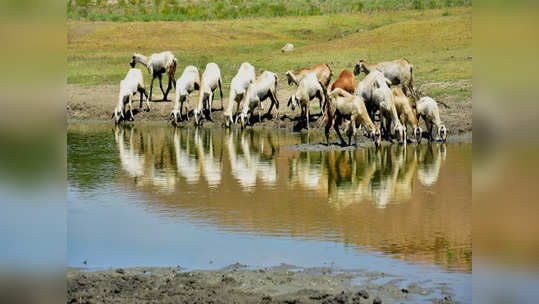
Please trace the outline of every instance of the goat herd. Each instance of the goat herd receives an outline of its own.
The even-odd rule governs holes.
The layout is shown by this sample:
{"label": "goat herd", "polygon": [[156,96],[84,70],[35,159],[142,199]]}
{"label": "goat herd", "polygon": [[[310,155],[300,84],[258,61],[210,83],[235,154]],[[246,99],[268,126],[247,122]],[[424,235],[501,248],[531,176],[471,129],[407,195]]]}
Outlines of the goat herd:
{"label": "goat herd", "polygon": [[[304,119],[309,130],[310,111],[310,101],[317,98],[319,102],[322,120],[325,124],[325,136],[329,144],[329,132],[332,126],[339,137],[342,144],[346,144],[339,129],[343,125],[350,145],[352,136],[356,137],[363,125],[366,130],[366,136],[372,139],[376,146],[380,145],[382,137],[392,143],[395,138],[400,143],[407,143],[407,127],[411,131],[415,140],[419,143],[423,135],[418,121],[422,117],[426,125],[428,139],[446,141],[447,133],[445,125],[441,121],[437,102],[428,96],[419,99],[413,87],[413,67],[405,58],[371,65],[361,59],[356,65],[353,73],[347,70],[342,71],[335,82],[330,85],[333,73],[325,62],[297,72],[289,70],[286,74],[288,85],[297,84],[297,90],[287,101],[293,112],[297,106],[301,108],[301,119]],[[138,53],[134,54],[130,63],[131,68],[121,82],[118,104],[112,116],[117,124],[124,120],[134,120],[132,102],[136,93],[140,93],[140,109],[145,95],[147,111],[149,111],[155,77],[159,79],[159,83],[165,101],[172,85],[176,92],[174,107],[169,117],[172,124],[177,125],[180,121],[189,120],[188,99],[192,92],[199,91],[199,97],[192,114],[196,126],[200,125],[203,118],[211,120],[214,91],[219,88],[221,107],[224,111],[224,126],[229,127],[234,123],[239,123],[243,129],[250,121],[250,117],[258,107],[258,120],[261,121],[261,113],[264,109],[262,101],[271,100],[268,112],[270,114],[274,106],[278,109],[280,104],[277,98],[278,77],[276,73],[265,71],[257,77],[253,65],[243,62],[231,82],[227,109],[223,105],[222,82],[220,70],[216,63],[208,63],[201,79],[198,69],[191,65],[186,67],[179,79],[175,80],[177,60],[172,53],[167,51],[146,57]],[[152,77],[149,95],[146,91],[141,70],[135,68],[137,63],[145,65]],[[168,84],[166,92],[163,88],[162,79],[164,73],[168,73]],[[366,73],[365,78],[356,84],[355,75]],[[374,124],[376,116],[380,122],[380,128]],[[433,137],[432,128],[436,126],[437,136]],[[391,89],[390,85],[399,85],[403,88],[398,87]],[[125,107],[126,103],[129,108],[129,117]]]}

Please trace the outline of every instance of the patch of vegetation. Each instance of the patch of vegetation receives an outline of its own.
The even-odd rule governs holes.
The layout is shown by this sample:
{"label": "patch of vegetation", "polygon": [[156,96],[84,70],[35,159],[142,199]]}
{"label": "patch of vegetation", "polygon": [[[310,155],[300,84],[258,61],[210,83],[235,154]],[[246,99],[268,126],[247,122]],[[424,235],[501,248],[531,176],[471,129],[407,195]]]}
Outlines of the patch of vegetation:
{"label": "patch of vegetation", "polygon": [[[437,96],[454,96],[459,100],[470,98],[472,90],[471,85],[445,85],[472,81],[472,60],[466,59],[472,52],[472,8],[451,8],[450,9],[416,10],[338,15],[248,19],[195,22],[148,22],[112,23],[81,21],[68,21],[68,33],[67,80],[69,84],[88,85],[117,85],[126,74],[133,51],[148,55],[165,50],[171,50],[179,59],[178,78],[186,65],[195,65],[202,72],[207,62],[216,62],[220,67],[223,78],[224,91],[228,93],[228,87],[240,64],[245,61],[252,63],[258,71],[269,70],[278,73],[281,87],[287,87],[284,74],[287,70],[308,67],[321,62],[329,63],[335,76],[343,69],[353,69],[355,63],[360,59],[374,62],[405,57],[413,63],[416,87],[426,83],[441,83],[441,86],[431,86],[425,93]],[[290,53],[281,53],[280,48],[287,42],[293,43],[297,49]],[[144,67],[137,66],[144,70],[145,80],[149,84],[150,78]]]}
{"label": "patch of vegetation", "polygon": [[472,0],[270,0],[139,0],[67,0],[67,15],[69,19],[80,20],[126,22],[133,21],[175,21],[198,20],[233,19],[255,17],[311,16],[345,13],[416,9],[472,6]]}

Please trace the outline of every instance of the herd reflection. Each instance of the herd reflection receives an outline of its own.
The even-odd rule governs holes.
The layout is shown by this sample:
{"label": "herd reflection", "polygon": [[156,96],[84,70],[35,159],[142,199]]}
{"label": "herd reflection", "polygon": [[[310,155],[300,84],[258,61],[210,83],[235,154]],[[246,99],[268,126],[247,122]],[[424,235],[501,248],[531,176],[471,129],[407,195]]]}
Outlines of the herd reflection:
{"label": "herd reflection", "polygon": [[[181,183],[199,185],[203,178],[208,188],[216,188],[220,185],[225,173],[223,161],[227,159],[231,174],[244,192],[253,192],[258,182],[262,185],[273,187],[277,186],[279,177],[277,166],[279,151],[279,144],[274,142],[272,135],[253,132],[242,132],[226,131],[216,134],[208,130],[177,129],[170,131],[166,129],[149,132],[129,126],[118,126],[115,130],[115,136],[122,168],[137,184],[152,183],[162,190],[173,191],[181,178]],[[446,157],[446,144],[428,144],[414,146],[396,145],[384,146],[378,149],[366,149],[323,152],[315,151],[295,152],[287,151],[288,168],[287,187],[299,186],[325,194],[330,202],[347,203],[370,201],[382,208],[393,202],[406,201],[412,197],[416,174],[419,182],[425,186],[432,186],[436,184],[442,164]]]}
{"label": "herd reflection", "polygon": [[[324,152],[314,151],[292,151],[282,147],[300,144],[298,136],[278,132],[250,130],[173,129],[140,125],[115,127],[114,133],[122,172],[117,180],[153,198],[153,208],[170,216],[188,216],[195,221],[233,231],[245,231],[278,236],[330,240],[353,244],[362,248],[372,248],[394,255],[471,271],[471,187],[452,188],[450,183],[439,183],[446,159],[446,145],[441,143],[428,143],[404,146],[393,145],[380,148]],[[456,177],[465,185],[471,182],[471,172],[451,169],[444,174],[450,179]],[[432,195],[434,188],[438,195]]]}

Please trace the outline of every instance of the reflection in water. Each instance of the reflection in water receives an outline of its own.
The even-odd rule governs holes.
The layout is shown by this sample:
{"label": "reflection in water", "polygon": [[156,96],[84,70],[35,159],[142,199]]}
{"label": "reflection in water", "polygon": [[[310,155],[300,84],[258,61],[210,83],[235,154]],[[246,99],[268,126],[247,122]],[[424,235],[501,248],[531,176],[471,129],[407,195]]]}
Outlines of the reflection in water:
{"label": "reflection in water", "polygon": [[128,141],[128,145],[126,145],[124,140],[125,136],[125,128],[115,128],[115,138],[118,145],[118,149],[122,167],[131,177],[137,178],[143,176],[144,172],[144,166],[145,160],[144,155],[137,150],[134,145],[134,129],[128,130],[129,137]]}
{"label": "reflection in water", "polygon": [[254,132],[243,132],[236,134],[232,131],[228,131],[226,135],[227,150],[229,157],[231,172],[234,177],[245,191],[253,191],[258,176],[264,185],[274,186],[277,181],[277,169],[275,161],[276,154],[276,150],[270,137],[268,138],[270,153],[265,155],[265,143],[266,139],[259,134],[254,134]]}
{"label": "reflection in water", "polygon": [[433,186],[437,181],[442,162],[445,158],[445,144],[434,144],[414,146],[398,145],[384,146],[377,150],[368,149],[326,152],[302,152],[292,158],[290,165],[290,180],[292,184],[300,184],[307,189],[318,190],[323,193],[327,191],[329,201],[343,204],[354,202],[371,201],[381,208],[392,202],[404,202],[413,196],[414,179],[417,171],[420,182],[426,186]]}
{"label": "reflection in water", "polygon": [[437,181],[440,170],[441,164],[446,158],[446,149],[445,145],[430,145],[425,147],[418,156],[419,160],[418,178],[422,184],[426,186],[430,186],[434,185]]}
{"label": "reflection in water", "polygon": [[[78,149],[98,153],[115,153],[110,159],[119,159],[119,174],[114,181],[122,189],[129,189],[144,194],[143,203],[151,207],[148,211],[175,217],[187,218],[191,221],[226,231],[253,232],[260,236],[274,236],[301,240],[306,239],[338,242],[362,250],[369,249],[409,260],[443,265],[449,269],[471,271],[471,160],[468,167],[466,161],[471,153],[471,145],[431,143],[404,146],[394,145],[371,149],[324,152],[298,152],[281,148],[301,143],[301,139],[295,135],[263,130],[234,130],[178,129],[156,126],[118,126],[113,130],[118,152],[112,152],[102,147],[111,144],[105,140],[100,141],[100,146],[82,146],[82,142],[68,143]],[[70,184],[79,185],[85,179],[84,170],[69,171]],[[70,157],[68,161],[74,169],[77,158]],[[82,139],[86,137],[69,135],[72,140]],[[94,190],[106,185],[93,185]]]}

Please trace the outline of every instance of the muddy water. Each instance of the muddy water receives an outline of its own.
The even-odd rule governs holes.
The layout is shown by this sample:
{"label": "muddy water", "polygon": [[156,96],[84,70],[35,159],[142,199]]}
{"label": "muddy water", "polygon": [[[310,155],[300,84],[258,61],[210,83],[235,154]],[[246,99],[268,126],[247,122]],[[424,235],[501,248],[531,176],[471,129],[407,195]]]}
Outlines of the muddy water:
{"label": "muddy water", "polygon": [[283,263],[301,266],[335,266],[385,272],[445,282],[460,291],[471,283],[472,255],[471,220],[471,143],[429,144],[383,147],[378,150],[371,149],[323,152],[304,152],[287,149],[307,140],[297,135],[267,130],[238,130],[178,129],[157,125],[142,125],[119,127],[97,123],[70,123],[68,129],[68,265],[77,267],[182,266],[194,269],[218,268],[237,262],[253,266],[274,266]]}

